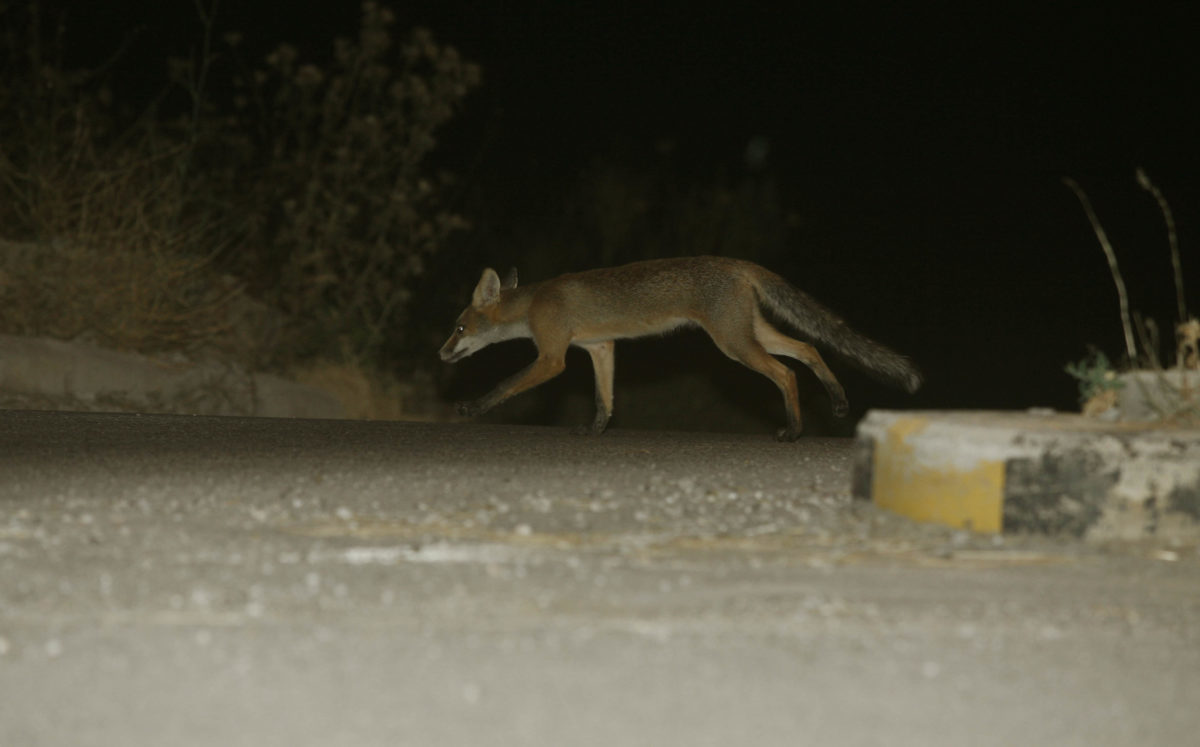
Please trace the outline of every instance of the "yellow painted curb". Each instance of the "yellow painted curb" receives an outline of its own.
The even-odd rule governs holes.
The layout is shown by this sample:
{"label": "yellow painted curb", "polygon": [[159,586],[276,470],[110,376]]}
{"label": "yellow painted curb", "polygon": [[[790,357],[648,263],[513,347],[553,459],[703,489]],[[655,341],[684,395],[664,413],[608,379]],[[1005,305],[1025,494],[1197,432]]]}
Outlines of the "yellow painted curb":
{"label": "yellow painted curb", "polygon": [[898,417],[887,429],[885,437],[875,443],[872,458],[872,500],[880,507],[919,521],[928,521],[984,533],[1002,532],[1005,461],[980,458],[967,467],[941,461],[917,448],[913,442],[930,424],[929,418],[920,416]]}

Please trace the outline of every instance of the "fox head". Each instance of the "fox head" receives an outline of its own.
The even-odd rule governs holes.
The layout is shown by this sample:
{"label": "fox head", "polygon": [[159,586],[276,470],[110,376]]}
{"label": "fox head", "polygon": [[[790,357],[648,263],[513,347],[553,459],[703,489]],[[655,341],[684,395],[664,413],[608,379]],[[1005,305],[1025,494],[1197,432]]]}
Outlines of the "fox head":
{"label": "fox head", "polygon": [[517,284],[517,272],[515,268],[511,269],[502,282],[495,270],[487,268],[483,272],[473,294],[471,304],[461,313],[449,338],[438,352],[442,360],[448,362],[458,361],[493,343],[509,339],[519,334],[513,328],[513,324],[500,319],[501,292],[515,288]]}

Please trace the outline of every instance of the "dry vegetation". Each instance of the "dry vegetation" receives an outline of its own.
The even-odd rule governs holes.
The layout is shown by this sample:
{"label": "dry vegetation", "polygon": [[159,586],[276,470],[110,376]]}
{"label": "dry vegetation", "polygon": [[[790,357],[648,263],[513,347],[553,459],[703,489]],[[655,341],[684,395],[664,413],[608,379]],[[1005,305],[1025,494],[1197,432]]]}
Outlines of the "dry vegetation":
{"label": "dry vegetation", "polygon": [[[436,144],[435,134],[479,80],[479,70],[421,29],[398,38],[390,11],[372,1],[364,4],[358,38],[334,40],[333,62],[325,69],[302,61],[294,49],[284,44],[259,64],[239,65],[235,35],[218,47],[212,18],[200,12],[198,27],[204,40],[199,58],[171,63],[172,77],[191,105],[169,116],[153,110],[130,114],[96,73],[66,69],[61,60],[62,35],[37,2],[0,2],[5,70],[0,88],[0,333],[74,338],[84,336],[121,349],[202,351],[232,356],[256,365],[284,366],[324,357],[370,366],[377,363],[385,336],[401,335],[410,318],[411,291],[427,260],[464,221],[438,203],[447,177],[426,173],[425,158]],[[250,297],[279,317],[284,334],[255,335],[234,329]],[[236,93],[225,106],[209,93],[217,86]]]}
{"label": "dry vegetation", "polygon": [[[1164,368],[1160,352],[1163,346],[1157,322],[1131,310],[1125,283],[1114,248],[1084,189],[1072,178],[1064,178],[1064,183],[1077,197],[1107,261],[1117,294],[1126,350],[1123,368],[1156,372],[1153,388],[1160,393],[1140,392],[1146,401],[1165,403],[1155,408],[1160,420],[1193,423],[1200,419],[1200,403],[1195,386],[1194,372],[1200,369],[1200,322],[1187,308],[1179,244],[1173,212],[1165,197],[1143,169],[1137,169],[1136,177],[1137,184],[1154,199],[1163,217],[1173,273],[1177,316],[1174,326],[1174,368],[1179,378],[1172,380],[1162,374]],[[1101,415],[1114,412],[1119,400],[1118,392],[1125,384],[1114,366],[1103,352],[1093,348],[1082,361],[1068,365],[1064,370],[1079,381],[1081,402],[1084,414]]]}

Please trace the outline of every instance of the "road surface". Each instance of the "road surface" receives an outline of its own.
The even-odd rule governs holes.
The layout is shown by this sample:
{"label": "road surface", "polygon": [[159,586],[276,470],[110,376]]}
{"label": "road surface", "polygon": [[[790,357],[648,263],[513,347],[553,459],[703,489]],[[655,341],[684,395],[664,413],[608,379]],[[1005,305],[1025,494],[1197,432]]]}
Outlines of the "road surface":
{"label": "road surface", "polygon": [[598,438],[533,427],[120,415],[0,411],[0,745],[838,745],[1191,744],[1200,729],[1200,558],[1195,547],[1089,546],[1068,538],[989,538],[910,523],[849,499],[851,441],[821,438],[781,445],[763,436],[615,431]]}

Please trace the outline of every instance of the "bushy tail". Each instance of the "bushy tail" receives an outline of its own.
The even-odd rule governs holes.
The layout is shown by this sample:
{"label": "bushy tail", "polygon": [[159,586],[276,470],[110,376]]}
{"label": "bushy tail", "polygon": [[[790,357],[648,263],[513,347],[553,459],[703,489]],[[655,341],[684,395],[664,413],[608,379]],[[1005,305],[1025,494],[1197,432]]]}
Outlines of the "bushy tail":
{"label": "bushy tail", "polygon": [[916,391],[922,383],[922,376],[914,364],[905,357],[855,331],[833,312],[774,273],[766,272],[759,278],[758,295],[761,303],[789,324],[815,341],[824,343],[860,366],[867,372],[884,381],[911,393]]}

